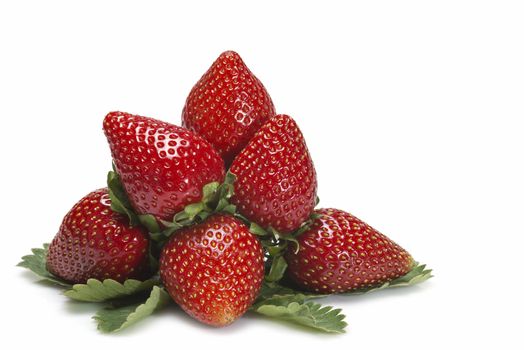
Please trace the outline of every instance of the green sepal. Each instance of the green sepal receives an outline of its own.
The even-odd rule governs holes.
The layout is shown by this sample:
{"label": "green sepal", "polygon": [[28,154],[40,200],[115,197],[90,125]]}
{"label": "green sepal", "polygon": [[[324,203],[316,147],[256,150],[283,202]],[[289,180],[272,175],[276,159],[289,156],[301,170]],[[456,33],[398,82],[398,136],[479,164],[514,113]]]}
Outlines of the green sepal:
{"label": "green sepal", "polygon": [[218,191],[218,197],[221,198],[228,200],[234,195],[234,183],[236,180],[236,176],[232,173],[228,171],[225,176],[224,182],[219,186]]}
{"label": "green sepal", "polygon": [[256,235],[256,236],[260,236],[263,237],[268,236],[268,232],[259,225],[254,222],[251,222],[249,228],[250,232]]}
{"label": "green sepal", "polygon": [[232,204],[228,204],[220,210],[221,212],[226,213],[233,215],[235,215],[236,211],[236,206]]}
{"label": "green sepal", "polygon": [[95,279],[89,279],[86,284],[76,284],[72,286],[72,288],[64,292],[64,295],[70,298],[78,301],[93,302],[103,302],[142,293],[150,290],[160,281],[153,279],[142,281],[131,279],[126,280],[123,284],[112,279],[105,279],[103,282]]}
{"label": "green sepal", "polygon": [[31,249],[32,253],[31,255],[26,255],[22,257],[22,261],[17,264],[17,266],[29,269],[43,280],[62,287],[72,287],[71,283],[67,282],[52,274],[47,270],[47,261],[46,259],[48,251],[49,244],[45,243],[42,248],[35,248]]}
{"label": "green sepal", "polygon": [[187,205],[183,210],[175,214],[171,222],[161,221],[166,228],[162,231],[162,235],[154,235],[153,239],[161,240],[169,238],[173,233],[182,228],[202,222],[209,216],[215,213],[221,212],[236,215],[236,206],[228,202],[234,192],[233,184],[235,180],[235,176],[228,172],[225,177],[224,181],[221,185],[217,182],[212,182],[205,185],[202,190],[203,194],[201,201]]}
{"label": "green sepal", "polygon": [[278,244],[274,244],[272,243],[266,244],[266,241],[262,241],[262,244],[268,253],[271,257],[275,257],[279,256],[283,254],[287,248],[287,243],[285,242],[281,242]]}
{"label": "green sepal", "polygon": [[130,226],[135,226],[140,222],[136,214],[133,210],[126,193],[123,187],[118,174],[114,171],[110,171],[107,176],[107,182],[108,190],[111,201],[111,209],[116,212],[125,215],[129,218]]}
{"label": "green sepal", "polygon": [[318,219],[322,217],[322,215],[315,212],[313,212],[310,216],[310,220],[314,220]]}
{"label": "green sepal", "polygon": [[154,216],[150,214],[141,214],[143,215],[138,215],[138,219],[141,224],[148,230],[148,232],[154,233],[159,232],[161,231],[160,224],[159,226],[158,222]]}
{"label": "green sepal", "polygon": [[203,188],[203,196],[202,200],[205,204],[206,203],[213,199],[213,197],[216,191],[217,191],[220,184],[217,182],[213,182],[206,184]]}
{"label": "green sepal", "polygon": [[283,256],[278,256],[275,258],[273,258],[270,269],[269,273],[265,276],[266,281],[271,282],[275,282],[279,281],[283,277],[288,265],[286,261]]}
{"label": "green sepal", "polygon": [[232,215],[236,215],[236,206],[228,202],[234,192],[233,184],[236,178],[233,174],[227,173],[223,183],[213,182],[204,185],[202,189],[202,200],[196,203],[192,203],[188,205],[181,211],[174,215],[172,221],[158,220],[152,215],[148,214],[139,214],[135,213],[119,177],[113,163],[113,170],[108,173],[107,182],[111,203],[111,207],[113,211],[128,216],[131,227],[140,224],[148,230],[152,239],[158,242],[164,242],[176,231],[180,229],[203,221],[210,215],[214,213],[221,212],[228,213]]}
{"label": "green sepal", "polygon": [[300,294],[294,294],[296,295],[276,296],[264,300],[253,305],[250,310],[269,317],[278,319],[315,329],[319,331],[330,333],[344,333],[347,323],[344,321],[345,315],[341,313],[341,309],[334,309],[330,306],[322,306],[321,304],[307,300],[307,296]]}
{"label": "green sepal", "polygon": [[187,215],[187,219],[191,220],[192,221],[199,213],[205,209],[206,209],[206,206],[204,202],[197,202],[199,203],[194,203],[187,205],[184,209],[184,211]]}
{"label": "green sepal", "polygon": [[233,185],[236,180],[236,175],[233,173],[229,171],[228,171],[225,176],[224,184],[231,185]]}
{"label": "green sepal", "polygon": [[139,302],[117,307],[103,309],[97,312],[93,318],[98,323],[97,327],[99,331],[106,333],[119,331],[147,317],[167,304],[170,299],[170,297],[164,289],[157,286],[154,286],[148,298],[143,302]]}

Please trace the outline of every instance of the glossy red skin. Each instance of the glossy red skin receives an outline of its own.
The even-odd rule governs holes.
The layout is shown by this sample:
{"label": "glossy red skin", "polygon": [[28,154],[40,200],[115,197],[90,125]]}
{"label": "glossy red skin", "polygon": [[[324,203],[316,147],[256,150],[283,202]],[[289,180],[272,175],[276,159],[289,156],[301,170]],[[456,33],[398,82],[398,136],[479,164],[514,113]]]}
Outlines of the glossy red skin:
{"label": "glossy red skin", "polygon": [[321,217],[315,219],[310,229],[302,234],[298,238],[300,249],[296,254],[293,246],[288,249],[285,258],[288,263],[287,274],[298,286],[306,290],[318,293],[339,293],[377,286],[404,275],[410,271],[413,265],[413,260],[409,253],[387,237],[357,218],[346,212],[336,209],[319,209],[314,212]]}
{"label": "glossy red skin", "polygon": [[53,274],[72,283],[84,283],[91,277],[99,280],[110,279],[122,282],[129,278],[142,279],[147,278],[150,273],[148,266],[148,249],[149,243],[146,231],[140,227],[130,227],[128,219],[122,215],[114,212],[110,208],[110,201],[107,188],[103,188],[92,192],[77,202],[64,218],[57,234],[50,245],[47,257],[47,268]]}
{"label": "glossy red skin", "polygon": [[189,315],[202,322],[217,327],[228,325],[245,313],[255,300],[260,290],[264,274],[263,250],[259,241],[239,219],[220,214],[216,214],[206,219],[203,223],[177,231],[164,247],[161,254],[160,263],[160,276],[167,290],[171,296]]}
{"label": "glossy red skin", "polygon": [[275,115],[275,109],[272,101],[268,93],[262,84],[251,72],[237,53],[232,51],[223,52],[192,89],[187,99],[182,114],[182,126],[194,131],[210,142],[223,158],[228,166],[237,154],[241,151],[260,127],[271,117]]}
{"label": "glossy red skin", "polygon": [[108,140],[116,170],[127,193],[133,207],[138,214],[151,214],[159,219],[170,220],[187,205],[201,200],[203,186],[212,182],[223,182],[225,174],[224,164],[222,159],[209,143],[197,135],[183,128],[154,119],[121,112],[111,112],[105,117],[103,125],[105,134]]}
{"label": "glossy red skin", "polygon": [[265,228],[271,227],[282,233],[289,233],[299,228],[302,223],[308,219],[316,203],[317,182],[315,169],[304,139],[295,121],[287,115],[277,115],[266,123],[255,135],[246,147],[235,159],[230,170],[236,176],[234,196],[232,200],[241,214]]}

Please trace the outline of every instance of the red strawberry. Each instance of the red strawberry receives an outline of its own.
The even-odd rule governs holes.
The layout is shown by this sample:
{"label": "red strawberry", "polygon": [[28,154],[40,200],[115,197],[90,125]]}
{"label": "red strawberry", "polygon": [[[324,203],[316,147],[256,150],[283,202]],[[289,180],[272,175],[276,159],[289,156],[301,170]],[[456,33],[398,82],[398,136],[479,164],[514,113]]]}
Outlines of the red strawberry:
{"label": "red strawberry", "polygon": [[247,311],[258,295],[264,275],[264,267],[262,246],[258,240],[241,221],[231,216],[216,214],[206,219],[203,223],[177,231],[163,248],[160,260],[160,275],[167,290],[173,299],[190,315],[200,321],[213,326],[224,326],[231,323]]}
{"label": "red strawberry", "polygon": [[229,171],[236,175],[235,194],[232,200],[241,214],[265,228],[270,227],[282,233],[289,233],[299,228],[302,223],[308,219],[316,203],[317,182],[315,169],[304,139],[295,121],[287,115],[277,115],[268,121],[255,135],[246,147],[235,159]]}
{"label": "red strawberry", "polygon": [[111,112],[104,119],[103,127],[110,146],[112,155],[117,172],[120,176],[122,184],[127,193],[133,207],[138,214],[151,214],[159,219],[170,220],[174,214],[182,210],[187,205],[201,200],[203,186],[212,182],[223,182],[225,171],[223,161],[209,143],[197,135],[180,127],[150,118],[133,115],[121,112]]}
{"label": "red strawberry", "polygon": [[299,251],[295,254],[294,247],[290,247],[286,255],[288,266],[287,273],[289,277],[301,287],[309,291],[325,293],[337,293],[377,286],[404,275],[410,271],[414,262],[409,253],[387,237],[352,215],[337,209],[321,209],[314,211],[319,215],[308,230],[298,237]]}
{"label": "red strawberry", "polygon": [[225,161],[228,166],[237,154],[241,151],[260,127],[271,117],[275,115],[275,109],[271,99],[263,85],[251,72],[237,53],[232,51],[223,52],[192,89],[187,99],[182,115],[182,125],[201,135],[213,145]]}
{"label": "red strawberry", "polygon": [[110,201],[107,188],[92,192],[80,200],[65,216],[58,232],[49,247],[47,258],[47,267],[50,272],[59,277],[72,283],[85,283],[90,277],[101,280],[112,279],[122,282],[129,278],[144,279],[148,274],[148,244],[147,232],[139,227],[130,227],[128,220],[125,216],[114,212],[110,209]]}

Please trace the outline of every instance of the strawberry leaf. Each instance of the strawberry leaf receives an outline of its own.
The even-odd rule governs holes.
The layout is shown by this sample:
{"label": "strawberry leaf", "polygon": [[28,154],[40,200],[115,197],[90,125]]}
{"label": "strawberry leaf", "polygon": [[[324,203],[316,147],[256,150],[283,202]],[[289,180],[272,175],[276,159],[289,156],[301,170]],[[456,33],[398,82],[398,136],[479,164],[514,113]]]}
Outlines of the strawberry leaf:
{"label": "strawberry leaf", "polygon": [[267,299],[254,305],[250,310],[269,317],[278,319],[297,324],[325,332],[332,333],[345,333],[344,329],[348,324],[344,321],[345,315],[341,314],[341,309],[334,309],[330,306],[323,306],[318,303],[307,301],[307,296],[300,294],[295,295],[279,296],[278,295]]}
{"label": "strawberry leaf", "polygon": [[379,286],[343,293],[340,295],[348,295],[363,294],[380,290],[390,288],[410,286],[416,284],[421,283],[433,277],[431,269],[426,269],[426,264],[419,265],[419,263],[415,261],[413,268],[405,275],[393,280],[389,282],[386,282]]}
{"label": "strawberry leaf", "polygon": [[93,318],[98,322],[98,330],[102,332],[115,332],[123,329],[147,317],[157,310],[163,307],[170,299],[169,295],[161,288],[157,286],[154,286],[148,298],[143,302],[135,303],[119,307],[109,308],[103,309],[97,312]]}
{"label": "strawberry leaf", "polygon": [[108,279],[101,281],[94,279],[89,279],[86,284],[76,284],[72,286],[72,288],[64,292],[64,295],[70,298],[78,301],[93,302],[102,302],[145,292],[150,291],[153,287],[155,285],[159,283],[157,280],[153,279],[142,281],[131,279],[126,280],[123,284],[111,279]]}
{"label": "strawberry leaf", "polygon": [[312,293],[299,291],[275,282],[269,282],[266,280],[262,285],[262,287],[258,297],[255,303],[259,303],[264,301],[264,300],[276,297],[293,297],[297,295],[303,296],[307,300],[326,297],[330,295],[326,294],[314,294]]}
{"label": "strawberry leaf", "polygon": [[281,285],[277,283],[273,283],[265,281],[262,285],[257,302],[270,298],[276,295],[295,295],[301,292],[299,292],[287,287]]}
{"label": "strawberry leaf", "polygon": [[48,250],[49,244],[45,243],[47,244],[43,244],[43,248],[33,248],[32,251],[33,254],[24,256],[22,257],[22,261],[16,265],[22,267],[29,269],[44,280],[56,285],[64,287],[71,287],[70,283],[59,278],[51,274],[47,269],[46,262],[46,258]]}

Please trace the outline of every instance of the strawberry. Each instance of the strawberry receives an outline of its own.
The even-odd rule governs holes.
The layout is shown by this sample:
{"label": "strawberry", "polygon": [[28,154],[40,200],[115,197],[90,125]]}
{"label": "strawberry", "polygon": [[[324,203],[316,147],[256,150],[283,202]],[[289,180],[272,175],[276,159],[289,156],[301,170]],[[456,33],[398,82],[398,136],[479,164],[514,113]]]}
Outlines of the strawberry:
{"label": "strawberry", "polygon": [[264,274],[263,250],[259,241],[241,221],[231,216],[220,214],[214,214],[200,224],[182,229],[172,236],[163,248],[160,259],[160,276],[167,290],[173,299],[191,316],[204,323],[214,326],[224,326],[229,324],[246,312],[258,295]]}
{"label": "strawberry", "polygon": [[287,274],[298,286],[306,290],[323,293],[338,293],[374,287],[404,275],[410,271],[413,266],[414,262],[410,254],[394,242],[351,214],[337,209],[321,209],[314,211],[317,215],[310,228],[298,237],[299,249],[296,253],[294,247],[290,247],[285,255],[288,265]]}
{"label": "strawberry", "polygon": [[214,146],[225,161],[228,166],[234,158],[245,146],[260,127],[271,117],[275,115],[275,110],[272,100],[263,85],[251,72],[237,53],[232,51],[223,52],[192,89],[187,99],[182,114],[182,125],[187,128],[201,135]]}
{"label": "strawberry", "polygon": [[122,282],[129,278],[135,278],[142,279],[148,276],[148,244],[147,232],[139,227],[130,227],[128,220],[125,216],[114,212],[110,209],[111,202],[109,197],[107,187],[90,193],[73,206],[64,218],[57,234],[50,245],[47,257],[47,269],[53,274],[72,283],[85,283],[89,278],[102,279],[112,279]]}
{"label": "strawberry", "polygon": [[289,233],[299,228],[302,223],[307,220],[316,204],[317,181],[315,169],[303,136],[294,120],[286,115],[277,115],[268,121],[255,135],[246,147],[235,159],[229,171],[236,176],[235,193],[231,200],[241,214],[265,228],[269,227],[282,233]]}
{"label": "strawberry", "polygon": [[223,161],[209,143],[197,135],[180,127],[153,119],[121,112],[111,112],[105,117],[103,125],[105,134],[109,143],[116,171],[120,176],[122,184],[129,198],[131,204],[138,214],[151,214],[158,219],[169,220],[187,205],[201,200],[203,186],[212,182],[220,182],[224,181],[225,171]]}

